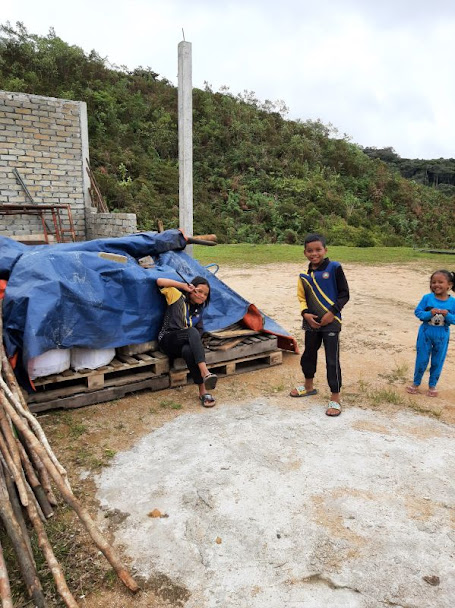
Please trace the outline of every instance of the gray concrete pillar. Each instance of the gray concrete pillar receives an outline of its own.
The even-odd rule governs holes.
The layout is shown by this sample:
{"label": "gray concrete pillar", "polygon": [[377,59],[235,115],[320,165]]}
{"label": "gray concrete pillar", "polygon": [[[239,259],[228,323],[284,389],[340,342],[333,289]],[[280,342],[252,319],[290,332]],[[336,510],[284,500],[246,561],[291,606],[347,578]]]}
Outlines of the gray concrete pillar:
{"label": "gray concrete pillar", "polygon": [[82,180],[84,203],[84,214],[86,229],[86,237],[87,235],[87,217],[90,212],[90,210],[92,203],[89,191],[90,185],[90,180],[87,171],[87,161],[89,161],[89,143],[88,128],[87,107],[86,102],[79,102],[79,116],[82,152]]}
{"label": "gray concrete pillar", "polygon": [[[193,152],[192,129],[192,44],[183,40],[178,46],[178,133],[179,155],[179,220],[180,226],[187,235],[193,235]],[[185,251],[192,256],[192,246],[188,246]]]}

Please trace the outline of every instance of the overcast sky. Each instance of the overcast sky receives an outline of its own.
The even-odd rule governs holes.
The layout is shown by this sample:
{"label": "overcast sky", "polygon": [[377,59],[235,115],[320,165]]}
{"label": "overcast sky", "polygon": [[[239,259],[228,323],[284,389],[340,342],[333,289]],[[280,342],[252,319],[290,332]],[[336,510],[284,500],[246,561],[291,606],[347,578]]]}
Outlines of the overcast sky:
{"label": "overcast sky", "polygon": [[30,33],[46,35],[51,26],[65,42],[79,46],[87,52],[93,49],[116,65],[149,67],[177,85],[177,45],[183,38],[192,43],[193,86],[203,89],[205,80],[216,90],[225,85],[234,94],[253,90],[260,100],[283,100],[289,109],[288,118],[328,122],[362,146],[393,147],[402,158],[455,158],[455,71],[454,66],[455,0],[443,0],[433,3],[426,0],[227,0],[80,0],[71,3],[60,0],[2,0],[1,23],[22,21]]}

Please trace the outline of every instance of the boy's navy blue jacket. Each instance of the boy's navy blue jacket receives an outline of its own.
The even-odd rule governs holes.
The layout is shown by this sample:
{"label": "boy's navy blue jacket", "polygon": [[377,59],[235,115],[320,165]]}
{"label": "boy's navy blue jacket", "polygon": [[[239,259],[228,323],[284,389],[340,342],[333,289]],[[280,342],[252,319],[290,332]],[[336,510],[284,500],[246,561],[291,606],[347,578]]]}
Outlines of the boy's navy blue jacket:
{"label": "boy's navy blue jacket", "polygon": [[312,329],[303,318],[303,329],[310,331],[340,331],[342,321],[340,312],[349,299],[349,287],[343,270],[340,263],[325,258],[323,262],[316,269],[312,269],[310,264],[308,268],[308,272],[300,274],[298,282],[297,293],[301,308],[301,314],[308,313],[315,314],[320,320],[325,313],[329,311],[336,315],[333,322],[316,330]]}

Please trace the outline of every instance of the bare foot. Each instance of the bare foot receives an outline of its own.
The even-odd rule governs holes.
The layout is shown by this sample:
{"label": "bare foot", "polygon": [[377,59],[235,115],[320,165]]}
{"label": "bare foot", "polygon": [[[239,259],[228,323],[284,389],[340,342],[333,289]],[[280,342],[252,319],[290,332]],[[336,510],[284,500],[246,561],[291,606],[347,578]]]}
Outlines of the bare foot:
{"label": "bare foot", "polygon": [[438,396],[438,392],[437,390],[433,388],[429,388],[427,392],[427,396],[432,397],[436,397]]}

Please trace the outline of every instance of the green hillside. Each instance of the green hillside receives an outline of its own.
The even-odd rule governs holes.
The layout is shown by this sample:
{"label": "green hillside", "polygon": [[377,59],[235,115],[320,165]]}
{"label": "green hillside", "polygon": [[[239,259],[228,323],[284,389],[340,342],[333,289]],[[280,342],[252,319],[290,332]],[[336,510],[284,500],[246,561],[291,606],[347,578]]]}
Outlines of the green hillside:
{"label": "green hillside", "polygon": [[[208,88],[194,90],[194,189],[195,233],[216,232],[222,242],[275,243],[300,243],[307,232],[317,230],[326,233],[332,245],[381,246],[413,245],[450,248],[455,240],[455,198],[454,193],[403,178],[398,169],[377,158],[370,158],[361,147],[337,135],[336,131],[320,122],[286,120],[283,109],[269,102],[262,103],[252,94],[235,96],[228,91],[216,93]],[[140,230],[154,229],[159,218],[167,228],[178,226],[177,88],[150,68],[139,67],[132,71],[111,66],[94,51],[88,54],[78,47],[68,45],[52,31],[45,37],[29,34],[22,24],[2,26],[0,34],[0,89],[87,101],[91,161],[102,192],[111,211],[136,212]]]}

